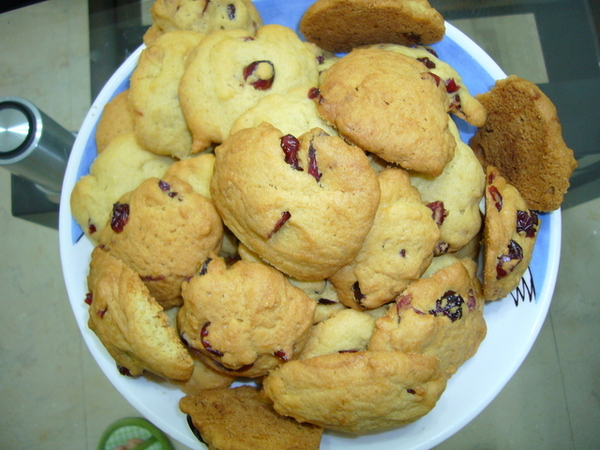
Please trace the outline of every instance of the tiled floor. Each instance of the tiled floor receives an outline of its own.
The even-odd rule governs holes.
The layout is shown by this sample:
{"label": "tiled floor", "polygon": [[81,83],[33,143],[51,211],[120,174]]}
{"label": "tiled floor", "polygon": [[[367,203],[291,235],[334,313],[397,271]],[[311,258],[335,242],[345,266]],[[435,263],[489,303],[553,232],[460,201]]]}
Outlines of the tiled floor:
{"label": "tiled floor", "polygon": [[[79,335],[66,295],[59,260],[57,232],[11,216],[10,177],[6,170],[0,168],[0,276],[2,313],[0,320],[0,448],[7,449],[94,449],[103,430],[115,419],[139,415],[108,382],[93,360]],[[443,449],[483,448],[488,449],[522,448],[589,449],[600,447],[600,278],[598,274],[600,267],[600,203],[599,199],[563,211],[563,243],[561,267],[550,313],[530,354],[514,377],[491,405],[470,424],[438,448]],[[0,95],[14,95],[26,97],[70,130],[77,130],[90,104],[87,3],[79,0],[51,0],[0,16]],[[494,54],[494,42],[511,36],[511,29],[524,27],[531,18],[519,17],[516,22],[501,17],[493,21],[457,23],[498,60],[507,72],[517,73],[541,82],[545,76],[542,58],[527,59],[526,68],[520,55]]]}

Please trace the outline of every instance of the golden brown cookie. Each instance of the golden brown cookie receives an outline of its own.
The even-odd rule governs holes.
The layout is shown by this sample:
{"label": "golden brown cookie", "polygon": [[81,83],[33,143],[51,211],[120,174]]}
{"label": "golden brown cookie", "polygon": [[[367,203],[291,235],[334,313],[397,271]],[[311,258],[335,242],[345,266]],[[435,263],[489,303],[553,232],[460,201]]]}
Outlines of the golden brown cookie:
{"label": "golden brown cookie", "polygon": [[445,87],[439,78],[430,74],[423,64],[411,57],[398,53],[375,48],[355,49],[337,61],[325,72],[320,89],[321,94],[316,100],[319,113],[337,128],[341,135],[366,151],[376,154],[385,160],[397,164],[406,169],[438,176],[454,154],[455,140],[448,128],[449,117]]}
{"label": "golden brown cookie", "polygon": [[192,374],[193,368],[192,359],[178,337],[177,332],[169,324],[167,317],[162,308],[151,296],[148,290],[137,274],[125,264],[99,248],[93,251],[87,283],[89,292],[86,301],[90,305],[88,325],[97,336],[117,363],[122,374],[132,376],[141,375],[145,370],[165,378],[177,380],[188,380]]}
{"label": "golden brown cookie", "polygon": [[515,187],[509,184],[495,167],[488,166],[487,171],[485,223],[484,228],[484,262],[483,283],[485,300],[492,301],[502,299],[517,287],[530,262],[541,222],[535,211],[528,209],[526,202]]}
{"label": "golden brown cookie", "polygon": [[328,135],[318,128],[297,138],[290,135],[284,135],[270,124],[264,123],[258,127],[241,130],[216,149],[216,160],[211,186],[212,197],[226,225],[249,249],[286,274],[303,281],[322,281],[353,260],[373,222],[379,201],[379,184],[366,156],[361,149],[347,144],[338,137]]}
{"label": "golden brown cookie", "polygon": [[446,380],[435,357],[390,351],[361,351],[352,353],[338,353],[314,357],[309,359],[291,361],[270,373],[263,381],[265,393],[274,403],[275,410],[281,414],[292,417],[301,422],[308,422],[330,429],[356,434],[378,431],[411,422],[428,413],[435,405],[445,388]]}
{"label": "golden brown cookie", "polygon": [[222,222],[211,200],[193,191],[191,185],[175,177],[164,176],[160,179],[153,177],[145,181],[133,191],[125,195],[114,205],[110,225],[104,228],[100,234],[100,244],[115,257],[127,263],[144,281],[154,298],[166,309],[182,304],[181,287],[183,281],[194,276],[210,253],[219,251],[223,230]]}
{"label": "golden brown cookie", "polygon": [[249,377],[263,376],[270,370],[296,357],[304,346],[313,318],[316,304],[299,289],[292,286],[279,271],[262,263],[239,261],[228,267],[223,259],[215,256],[206,260],[198,274],[183,286],[184,304],[178,313],[178,323],[182,338],[191,349],[213,360],[211,366],[225,373]]}
{"label": "golden brown cookie", "polygon": [[144,42],[147,46],[163,33],[176,30],[191,31],[206,34],[225,29],[241,29],[253,36],[262,24],[260,16],[251,0],[156,0],[152,5],[150,11],[153,20],[153,24],[144,37]]}
{"label": "golden brown cookie", "polygon": [[480,283],[476,275],[477,267],[473,260],[465,259],[456,262],[439,270],[429,277],[414,282],[399,296],[386,315],[377,319],[368,350],[391,350],[432,356],[439,360],[443,370],[449,378],[468,359],[474,355],[486,334],[486,325],[483,315],[484,302]]}
{"label": "golden brown cookie", "polygon": [[150,177],[160,177],[174,161],[172,158],[154,154],[140,147],[133,133],[128,133],[112,139],[104,151],[96,157],[90,168],[90,173],[77,181],[71,194],[70,203],[73,216],[88,237],[97,242],[100,233],[110,220],[113,206],[121,196],[139,186],[141,182]]}
{"label": "golden brown cookie", "polygon": [[163,34],[142,51],[137,65],[130,78],[129,99],[134,112],[134,130],[139,143],[146,149],[156,154],[172,156],[181,159],[191,154],[192,136],[182,112],[178,96],[178,89],[188,55],[203,39],[204,35],[191,31],[171,31]]}
{"label": "golden brown cookie", "polygon": [[540,211],[551,211],[560,207],[569,186],[569,179],[577,165],[573,152],[565,143],[562,134],[562,130],[556,109],[552,102],[535,84],[513,75],[498,81],[490,91],[477,97],[487,110],[487,118],[484,126],[479,129],[470,142],[474,150],[482,153],[487,165],[495,166],[511,185],[516,187],[527,203],[529,208]]}
{"label": "golden brown cookie", "polygon": [[290,418],[279,415],[273,409],[271,403],[260,390],[251,386],[245,385],[229,389],[218,389],[202,392],[195,395],[183,397],[180,401],[179,406],[182,412],[190,417],[198,437],[212,450],[237,450],[244,449],[279,450],[287,449],[302,450],[319,450],[323,428],[308,424],[301,424]]}
{"label": "golden brown cookie", "polygon": [[129,88],[113,97],[104,107],[103,112],[97,126],[95,137],[97,149],[97,153],[100,154],[107,147],[111,140],[118,136],[130,133],[134,131],[133,111],[129,99]]}
{"label": "golden brown cookie", "polygon": [[189,59],[187,68],[182,78],[179,91],[179,96],[184,114],[194,138],[193,147],[194,152],[202,150],[214,144],[223,142],[230,134],[232,125],[239,116],[265,96],[273,94],[281,94],[300,86],[317,86],[318,80],[317,62],[313,54],[299,38],[293,30],[279,25],[265,25],[254,37],[241,30],[225,30],[212,33],[203,40]]}
{"label": "golden brown cookie", "polygon": [[347,52],[358,46],[371,44],[388,43],[408,45],[433,43],[442,39],[445,33],[445,26],[443,16],[425,0],[318,0],[310,6],[301,19],[300,30],[307,40],[314,43],[327,50],[334,52]]}
{"label": "golden brown cookie", "polygon": [[344,267],[329,278],[342,302],[347,306],[359,309],[373,309],[391,301],[413,281],[419,279],[430,263],[440,236],[439,227],[433,219],[431,210],[421,202],[421,197],[417,189],[411,186],[410,175],[405,170],[389,168],[378,175],[381,192],[381,199],[373,225],[366,237],[360,251],[351,264]]}

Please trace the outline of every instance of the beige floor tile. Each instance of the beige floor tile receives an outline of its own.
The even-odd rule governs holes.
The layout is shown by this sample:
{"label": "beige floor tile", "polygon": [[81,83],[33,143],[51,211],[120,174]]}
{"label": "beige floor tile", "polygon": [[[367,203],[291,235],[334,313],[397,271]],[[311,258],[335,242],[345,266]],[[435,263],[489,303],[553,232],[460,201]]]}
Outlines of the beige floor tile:
{"label": "beige floor tile", "polygon": [[548,83],[548,78],[534,15],[530,14],[499,16],[455,20],[449,21],[473,40],[494,59],[507,75],[515,74],[534,83]]}

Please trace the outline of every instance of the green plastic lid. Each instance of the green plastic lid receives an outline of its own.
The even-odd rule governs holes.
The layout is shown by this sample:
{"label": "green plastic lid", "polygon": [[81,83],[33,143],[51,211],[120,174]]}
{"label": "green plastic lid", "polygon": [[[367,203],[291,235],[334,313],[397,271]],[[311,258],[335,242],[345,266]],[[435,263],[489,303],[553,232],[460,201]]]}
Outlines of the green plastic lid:
{"label": "green plastic lid", "polygon": [[148,421],[142,418],[125,418],[116,421],[108,427],[102,436],[98,446],[98,450],[114,450],[116,447],[123,446],[133,439],[141,440],[142,442],[135,446],[132,450],[174,450],[167,437],[155,426]]}

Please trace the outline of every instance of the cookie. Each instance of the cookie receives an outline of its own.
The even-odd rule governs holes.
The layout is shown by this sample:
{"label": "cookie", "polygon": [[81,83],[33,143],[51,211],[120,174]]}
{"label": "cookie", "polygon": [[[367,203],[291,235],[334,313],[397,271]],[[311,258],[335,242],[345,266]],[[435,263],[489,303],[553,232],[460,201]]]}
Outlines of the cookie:
{"label": "cookie", "polygon": [[97,242],[99,234],[109,222],[114,203],[118,201],[121,196],[137,187],[142,181],[153,176],[160,177],[174,161],[172,158],[154,154],[142,148],[138,143],[133,133],[129,133],[117,137],[111,141],[104,151],[96,157],[90,168],[90,173],[84,176],[77,181],[71,194],[70,203],[73,216],[88,237]]}
{"label": "cookie", "polygon": [[319,96],[316,100],[319,114],[335,126],[343,137],[366,151],[376,154],[388,162],[395,163],[406,169],[438,176],[453,156],[455,140],[448,128],[449,117],[447,109],[446,89],[440,79],[430,74],[421,62],[400,53],[374,48],[354,50],[333,64],[324,74]]}
{"label": "cookie", "polygon": [[181,336],[190,348],[212,360],[212,367],[225,373],[248,377],[264,376],[268,371],[295,357],[305,344],[309,329],[312,324],[316,304],[299,289],[292,286],[279,271],[262,263],[239,261],[228,267],[223,259],[215,256],[206,260],[198,274],[182,286],[184,303],[178,313],[178,323]]}
{"label": "cookie", "polygon": [[270,373],[263,381],[265,393],[274,403],[274,408],[278,413],[295,418],[298,422],[309,422],[329,429],[356,434],[361,434],[382,430],[412,422],[426,414],[434,407],[446,386],[446,379],[440,370],[439,361],[433,357],[390,351],[361,351],[352,353],[338,353],[314,357],[309,359],[291,361]]}
{"label": "cookie", "polygon": [[174,176],[190,184],[195,192],[203,195],[204,197],[211,198],[210,189],[210,183],[214,167],[215,157],[213,153],[206,153],[201,155],[196,156],[177,161],[170,166],[165,173],[165,176]]}
{"label": "cookie", "polygon": [[102,114],[98,122],[96,130],[95,138],[98,155],[107,147],[111,140],[118,136],[130,133],[134,131],[133,111],[129,99],[129,89],[118,94],[114,97],[104,106]]}
{"label": "cookie", "polygon": [[191,377],[185,381],[170,381],[174,386],[178,387],[181,391],[187,395],[194,395],[207,390],[228,388],[236,380],[236,376],[228,375],[214,369],[197,358],[192,357],[194,366]]}
{"label": "cookie", "polygon": [[448,377],[454,374],[463,363],[475,354],[486,333],[486,325],[483,315],[484,302],[480,282],[476,275],[477,267],[471,259],[459,260],[441,269],[430,276],[414,282],[400,295],[386,314],[375,322],[375,329],[368,346],[369,350],[391,350],[414,354],[427,355],[438,359],[444,372]]}
{"label": "cookie", "polygon": [[170,326],[167,318],[161,307],[151,296],[148,290],[137,274],[125,264],[99,248],[93,250],[87,281],[88,293],[86,303],[90,304],[88,326],[97,336],[117,363],[120,372],[125,375],[136,376],[148,371],[165,378],[176,380],[188,380],[192,374],[193,368],[192,359],[181,342],[174,328]]}
{"label": "cookie", "polygon": [[569,187],[569,180],[577,164],[572,150],[568,148],[562,136],[562,130],[555,106],[551,101],[535,84],[513,75],[498,81],[490,91],[477,97],[487,110],[487,118],[484,126],[479,129],[470,141],[470,145],[476,152],[480,152],[488,165],[495,166],[506,180],[520,192],[530,209],[547,212],[559,208]]}
{"label": "cookie", "polygon": [[348,52],[354,48],[363,45],[385,43],[401,44],[410,46],[418,43],[431,44],[442,39],[445,33],[445,26],[443,16],[425,0],[317,0],[305,12],[300,23],[300,30],[307,40],[331,52]]}
{"label": "cookie", "polygon": [[296,87],[307,86],[317,86],[318,80],[317,62],[313,54],[299,38],[293,30],[279,25],[267,25],[259,29],[255,37],[242,30],[225,30],[212,33],[203,40],[189,59],[187,67],[180,84],[179,96],[184,114],[193,136],[193,152],[204,149],[215,143],[221,143],[229,136],[232,125],[241,114],[267,95],[284,93]]}
{"label": "cookie", "polygon": [[328,135],[318,128],[297,138],[290,135],[284,135],[270,124],[262,123],[259,127],[240,130],[215,150],[216,160],[211,186],[212,197],[225,223],[238,239],[261,258],[292,277],[302,281],[317,281],[324,280],[354,259],[373,222],[379,202],[379,184],[366,156],[361,149],[347,144],[338,137]]}
{"label": "cookie", "polygon": [[479,162],[470,147],[461,141],[457,127],[451,120],[448,127],[455,138],[456,145],[453,158],[445,167],[442,173],[436,177],[424,174],[411,173],[411,182],[419,191],[423,200],[431,209],[435,219],[440,226],[441,233],[436,255],[458,251],[469,243],[479,233],[482,223],[480,204],[484,194],[485,174]]}
{"label": "cookie", "polygon": [[337,131],[319,116],[312,96],[318,92],[316,87],[302,86],[281,94],[272,94],[262,98],[253,106],[240,115],[233,124],[231,130],[232,134],[242,129],[256,127],[263,122],[267,122],[284,133],[299,136],[317,127],[332,135],[337,135]]}
{"label": "cookie", "polygon": [[163,34],[141,52],[137,65],[130,78],[129,98],[134,112],[134,128],[137,139],[141,146],[155,154],[172,156],[181,159],[189,156],[191,152],[192,136],[182,112],[178,96],[179,84],[184,71],[187,56],[203,39],[204,35],[191,31],[171,31]]}
{"label": "cookie", "polygon": [[378,175],[381,192],[381,198],[374,222],[358,254],[352,263],[344,267],[329,278],[342,302],[347,306],[359,309],[373,309],[390,302],[413,281],[419,278],[430,264],[440,236],[439,228],[432,217],[431,210],[422,203],[420,193],[411,185],[409,173],[401,169],[389,168]]}
{"label": "cookie", "polygon": [[366,350],[369,341],[374,330],[375,318],[368,313],[346,308],[333,315],[333,316],[314,325],[311,329],[307,343],[298,358],[300,360],[322,355],[338,353],[362,351]]}
{"label": "cookie", "polygon": [[451,113],[464,120],[473,126],[480,127],[485,123],[486,116],[486,112],[483,106],[469,91],[468,87],[464,84],[460,75],[452,66],[440,59],[435,51],[431,48],[420,45],[411,47],[402,45],[386,44],[381,44],[374,47],[389,51],[398,52],[414,58],[422,63],[433,74],[439,77],[443,82],[446,87],[448,104],[448,108]]}
{"label": "cookie", "polygon": [[516,288],[530,263],[541,221],[535,211],[528,209],[527,203],[514,186],[510,185],[495,167],[489,165],[487,169],[486,200],[484,234],[484,266],[483,277],[484,295],[487,301],[501,300]]}
{"label": "cookie", "polygon": [[182,304],[181,286],[184,281],[194,276],[198,271],[210,253],[218,252],[223,234],[222,222],[211,200],[193,191],[191,185],[174,177],[165,176],[161,178],[152,177],[144,181],[136,189],[120,198],[114,206],[110,224],[101,231],[99,241],[104,249],[130,266],[142,279],[157,302],[166,309]]}
{"label": "cookie", "polygon": [[261,25],[262,21],[258,12],[251,0],[156,0],[151,6],[150,11],[153,20],[153,24],[144,37],[144,42],[148,45],[162,33],[176,30],[191,31],[204,34],[226,29],[241,29],[253,36]]}
{"label": "cookie", "polygon": [[279,415],[273,409],[271,403],[258,388],[246,385],[234,388],[228,389],[216,389],[199,393],[195,395],[183,397],[179,403],[180,410],[189,417],[188,422],[194,428],[194,432],[210,449],[221,450],[255,449],[274,450],[290,449],[299,450],[319,450],[323,428],[308,424],[301,424],[290,418]]}

